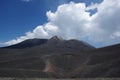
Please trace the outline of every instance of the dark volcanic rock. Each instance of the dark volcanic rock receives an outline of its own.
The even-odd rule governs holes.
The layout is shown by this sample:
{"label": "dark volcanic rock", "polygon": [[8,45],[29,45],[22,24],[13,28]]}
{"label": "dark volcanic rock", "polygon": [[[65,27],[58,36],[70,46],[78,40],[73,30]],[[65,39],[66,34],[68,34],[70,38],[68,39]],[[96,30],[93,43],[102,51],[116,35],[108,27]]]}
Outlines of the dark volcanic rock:
{"label": "dark volcanic rock", "polygon": [[[48,40],[46,39],[39,39],[35,40],[35,39],[23,41],[24,42],[14,45],[13,45],[12,49],[9,47],[4,48],[0,49],[0,77],[42,77],[65,78],[72,78],[85,77],[83,78],[90,77],[92,78],[97,77],[120,77],[120,44],[106,47],[102,48],[96,49],[92,46],[85,42],[72,39],[73,40],[63,40],[62,38],[55,36]],[[29,48],[26,47],[30,46],[29,47]]]}
{"label": "dark volcanic rock", "polygon": [[27,40],[26,40],[17,44],[12,45],[10,46],[2,47],[2,48],[15,49],[19,49],[28,48],[36,46],[41,45],[47,42],[49,40],[47,39],[29,39]]}
{"label": "dark volcanic rock", "polygon": [[40,49],[41,48],[44,50],[46,50],[52,53],[63,52],[68,52],[66,53],[73,52],[78,52],[82,51],[80,52],[86,51],[93,50],[96,48],[92,46],[87,43],[83,42],[84,41],[80,41],[73,39],[69,40],[65,40],[60,37],[55,36],[53,37],[46,42],[46,43],[42,45],[37,47],[38,48]]}

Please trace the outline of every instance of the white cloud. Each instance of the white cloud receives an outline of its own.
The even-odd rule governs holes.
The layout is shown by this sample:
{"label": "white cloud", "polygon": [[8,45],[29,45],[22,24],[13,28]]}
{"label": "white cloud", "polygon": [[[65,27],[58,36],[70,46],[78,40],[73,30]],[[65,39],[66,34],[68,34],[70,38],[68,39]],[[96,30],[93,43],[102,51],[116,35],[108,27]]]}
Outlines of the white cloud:
{"label": "white cloud", "polygon": [[[117,1],[111,0],[104,0],[102,3],[98,4],[91,4],[90,6],[86,7],[84,3],[77,3],[71,2],[67,4],[60,5],[55,12],[48,11],[46,14],[48,18],[49,22],[45,24],[37,27],[31,32],[27,32],[26,35],[10,41],[6,42],[6,44],[14,44],[22,41],[26,39],[33,38],[49,38],[55,35],[57,35],[61,36],[66,39],[70,39],[72,38],[81,40],[85,40],[88,39],[94,42],[98,42],[96,43],[102,42],[106,44],[106,45],[111,44],[113,44],[117,42],[119,43],[120,41],[119,39],[120,35],[120,14],[120,0],[115,0]],[[90,17],[90,12],[89,12],[85,10],[95,9],[93,8],[97,8],[97,12],[91,16]]]}
{"label": "white cloud", "polygon": [[31,0],[22,0],[20,1],[29,2],[33,0]]}
{"label": "white cloud", "polygon": [[[98,12],[94,15],[93,16],[92,24],[96,24],[95,27],[98,28],[97,33],[96,31],[94,35],[94,33],[92,34],[91,32],[91,36],[97,37],[98,35],[101,39],[99,40],[105,42],[103,41],[108,41],[112,38],[110,37],[117,32],[120,32],[120,21],[119,23],[120,19],[120,14],[119,16],[120,12],[120,0],[112,1],[114,0],[104,0],[104,2],[103,2],[99,5],[97,9],[98,9]],[[118,36],[114,37],[115,38]]]}

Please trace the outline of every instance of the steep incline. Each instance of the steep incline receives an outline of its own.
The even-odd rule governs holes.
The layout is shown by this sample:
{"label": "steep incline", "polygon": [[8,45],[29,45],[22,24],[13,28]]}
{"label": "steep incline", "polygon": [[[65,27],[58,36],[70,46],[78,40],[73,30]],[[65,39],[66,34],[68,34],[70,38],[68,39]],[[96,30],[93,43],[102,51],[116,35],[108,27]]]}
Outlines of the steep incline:
{"label": "steep incline", "polygon": [[74,40],[64,40],[59,37],[55,36],[54,36],[43,44],[38,45],[33,47],[28,48],[16,49],[11,48],[13,49],[8,48],[0,49],[0,76],[12,76],[18,77],[19,75],[22,77],[53,77],[62,78],[85,77],[120,77],[120,44],[115,45],[96,49],[92,46],[82,41]]}
{"label": "steep incline", "polygon": [[8,49],[19,49],[28,48],[36,46],[41,45],[47,42],[49,40],[47,39],[40,39],[34,38],[36,39],[29,39],[24,41],[17,44],[11,45],[12,46],[1,47],[5,49],[7,48]]}

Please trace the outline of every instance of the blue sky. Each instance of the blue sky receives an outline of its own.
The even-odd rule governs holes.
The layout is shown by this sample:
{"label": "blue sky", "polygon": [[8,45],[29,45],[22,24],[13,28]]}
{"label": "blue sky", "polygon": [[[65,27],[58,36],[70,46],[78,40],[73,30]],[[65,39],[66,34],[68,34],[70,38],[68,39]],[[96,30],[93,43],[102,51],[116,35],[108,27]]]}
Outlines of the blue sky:
{"label": "blue sky", "polygon": [[[66,4],[70,4],[71,1],[75,3],[72,5],[74,5],[78,3],[83,3],[87,6],[90,6],[92,2],[95,7],[96,2],[98,4],[99,4],[104,1],[101,0],[0,0],[0,32],[0,46],[6,45],[5,44],[5,42],[9,41],[14,40],[14,41],[20,37],[26,35],[26,33],[30,33],[34,32],[35,29],[36,31],[37,26],[42,25],[43,28],[47,23],[51,22],[50,23],[55,24],[53,25],[58,26],[53,20],[52,22],[51,14],[55,14],[55,13],[60,5]],[[102,41],[94,43],[94,41],[90,40],[88,36],[84,37],[81,39],[79,40],[84,40],[90,43],[91,44],[95,45],[97,47],[106,46],[106,43],[101,45]],[[93,9],[89,9],[88,11],[89,13],[89,10],[91,15],[95,13],[98,10],[95,8]],[[42,36],[36,37],[38,38],[44,38],[44,36],[44,35]],[[75,37],[70,37],[73,38],[79,39],[80,38],[76,38],[79,36]],[[46,15],[48,11],[48,15],[46,17]],[[118,33],[119,36],[119,32],[115,32]],[[53,33],[49,33],[52,34],[53,36]],[[60,28],[61,26],[61,25],[59,26]],[[45,37],[45,38],[49,38],[47,37]],[[74,13],[74,8],[73,11]],[[118,37],[117,38],[119,41]],[[108,42],[107,45],[109,44]],[[32,38],[34,38],[33,36]],[[27,37],[26,39],[28,39]],[[19,43],[19,40],[18,41]]]}

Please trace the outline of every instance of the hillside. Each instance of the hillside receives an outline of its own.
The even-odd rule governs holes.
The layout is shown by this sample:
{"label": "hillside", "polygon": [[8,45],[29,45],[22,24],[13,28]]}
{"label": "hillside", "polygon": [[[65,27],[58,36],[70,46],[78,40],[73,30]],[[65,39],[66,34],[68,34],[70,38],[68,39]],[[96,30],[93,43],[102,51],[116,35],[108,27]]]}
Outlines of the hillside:
{"label": "hillside", "polygon": [[[20,43],[13,45],[11,45],[15,47],[5,47],[0,49],[0,77],[38,77],[43,78],[48,77],[61,78],[65,78],[88,77],[94,78],[95,77],[120,77],[120,63],[119,65],[120,59],[120,44],[106,47],[101,48],[97,49],[87,43],[83,41],[73,40],[75,39],[69,40],[65,40],[59,37],[55,36],[50,39],[45,39],[44,38],[45,42],[40,40],[44,40],[42,39],[35,41],[35,45],[34,43],[34,39],[30,40],[27,40]],[[30,47],[29,48],[27,44],[26,48],[25,45],[29,42]],[[22,44],[21,43],[24,44],[23,46],[25,47],[19,46]],[[41,44],[36,44],[39,43]]]}

